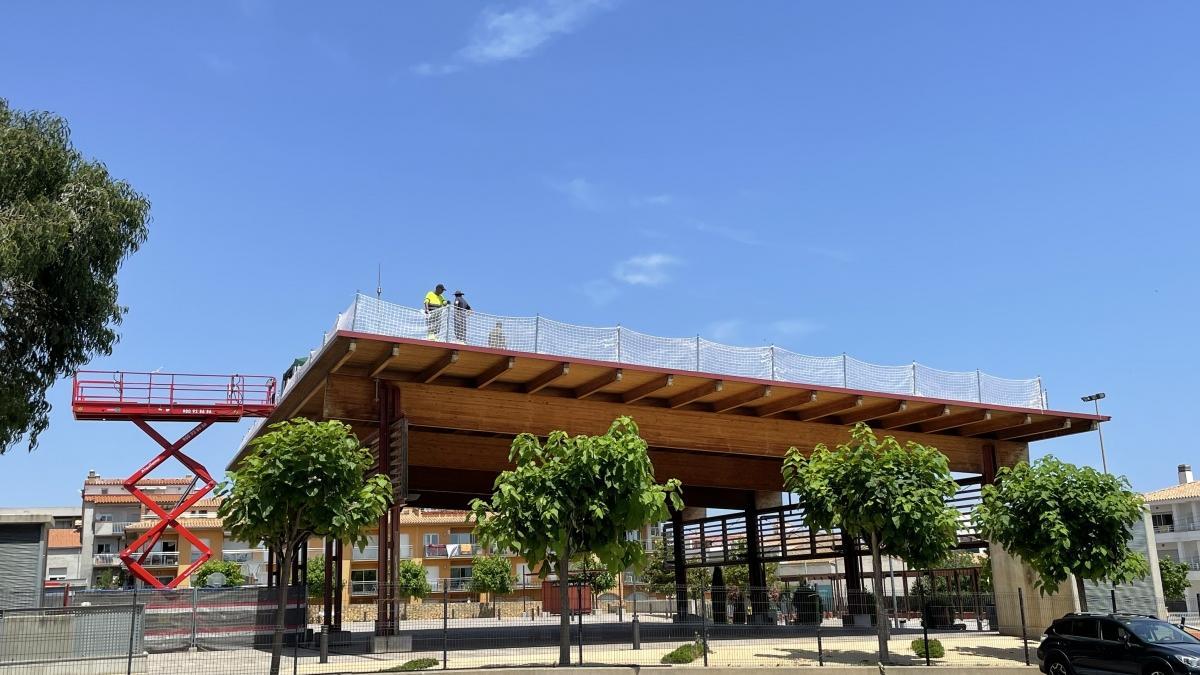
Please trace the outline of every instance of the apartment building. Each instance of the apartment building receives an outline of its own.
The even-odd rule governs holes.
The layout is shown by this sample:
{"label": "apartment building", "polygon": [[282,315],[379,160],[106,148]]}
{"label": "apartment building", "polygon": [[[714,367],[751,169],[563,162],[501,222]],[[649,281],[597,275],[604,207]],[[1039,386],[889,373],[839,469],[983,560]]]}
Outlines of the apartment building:
{"label": "apartment building", "polygon": [[1187,611],[1193,614],[1200,612],[1197,595],[1200,591],[1200,482],[1195,481],[1190,464],[1182,464],[1178,466],[1177,484],[1143,495],[1149,508],[1159,557],[1187,564],[1190,570],[1188,574],[1191,589],[1186,593]]}

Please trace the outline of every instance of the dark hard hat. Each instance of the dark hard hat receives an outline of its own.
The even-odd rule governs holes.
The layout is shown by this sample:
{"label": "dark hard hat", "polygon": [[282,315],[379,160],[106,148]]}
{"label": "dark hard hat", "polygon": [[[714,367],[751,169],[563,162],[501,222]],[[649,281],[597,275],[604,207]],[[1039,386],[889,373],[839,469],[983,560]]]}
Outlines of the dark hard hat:
{"label": "dark hard hat", "polygon": [[437,284],[434,290],[438,293],[445,291],[445,286],[441,283]]}
{"label": "dark hard hat", "polygon": [[460,290],[456,290],[454,294],[456,296],[462,296],[465,294]]}

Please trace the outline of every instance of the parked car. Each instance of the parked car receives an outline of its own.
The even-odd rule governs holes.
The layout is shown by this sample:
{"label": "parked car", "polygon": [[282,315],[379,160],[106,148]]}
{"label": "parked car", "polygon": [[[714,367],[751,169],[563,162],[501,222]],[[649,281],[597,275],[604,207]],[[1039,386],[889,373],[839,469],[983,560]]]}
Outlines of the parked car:
{"label": "parked car", "polygon": [[1082,675],[1109,674],[1158,675],[1200,673],[1200,641],[1177,626],[1151,616],[1127,614],[1071,613],[1055,621],[1045,632],[1037,649],[1040,671],[1049,675]]}

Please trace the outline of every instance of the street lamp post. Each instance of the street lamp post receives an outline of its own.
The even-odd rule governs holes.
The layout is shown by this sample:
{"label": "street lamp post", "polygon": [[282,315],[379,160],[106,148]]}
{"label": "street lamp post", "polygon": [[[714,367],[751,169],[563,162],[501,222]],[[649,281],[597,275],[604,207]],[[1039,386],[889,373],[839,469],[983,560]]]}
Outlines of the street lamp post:
{"label": "street lamp post", "polygon": [[[1082,397],[1081,401],[1088,402],[1093,402],[1095,406],[1095,412],[1098,417],[1100,415],[1099,400],[1104,399],[1106,395],[1103,391],[1094,394]],[[1107,474],[1107,467],[1103,436],[1101,426],[1101,422],[1097,421],[1097,430],[1099,439],[1102,463],[1103,472]]]}

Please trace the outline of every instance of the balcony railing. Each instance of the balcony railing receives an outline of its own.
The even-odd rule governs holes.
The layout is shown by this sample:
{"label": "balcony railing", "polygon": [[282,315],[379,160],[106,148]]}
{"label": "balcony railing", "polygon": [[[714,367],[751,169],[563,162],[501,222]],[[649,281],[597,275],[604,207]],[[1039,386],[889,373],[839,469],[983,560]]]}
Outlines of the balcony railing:
{"label": "balcony railing", "polygon": [[1180,521],[1168,524],[1158,525],[1153,526],[1154,532],[1159,534],[1181,532],[1187,532],[1200,531],[1200,521]]}
{"label": "balcony railing", "polygon": [[120,565],[121,561],[118,554],[112,553],[93,554],[93,566],[113,566]]}
{"label": "balcony railing", "polygon": [[96,521],[94,524],[94,536],[123,536],[127,525],[133,521]]}
{"label": "balcony railing", "polygon": [[222,560],[229,562],[242,563],[266,563],[268,559],[268,553],[266,549],[239,549],[235,550],[226,550],[222,551]]}
{"label": "balcony railing", "polygon": [[179,562],[179,552],[151,552],[141,564],[146,567],[157,567],[178,566]]}
{"label": "balcony railing", "polygon": [[424,545],[424,558],[447,558],[464,557],[471,558],[484,552],[477,544],[471,543],[461,543],[459,544],[428,544]]}
{"label": "balcony railing", "polygon": [[368,545],[361,550],[356,547],[350,547],[352,560],[377,560],[378,558],[379,547],[376,545]]}

